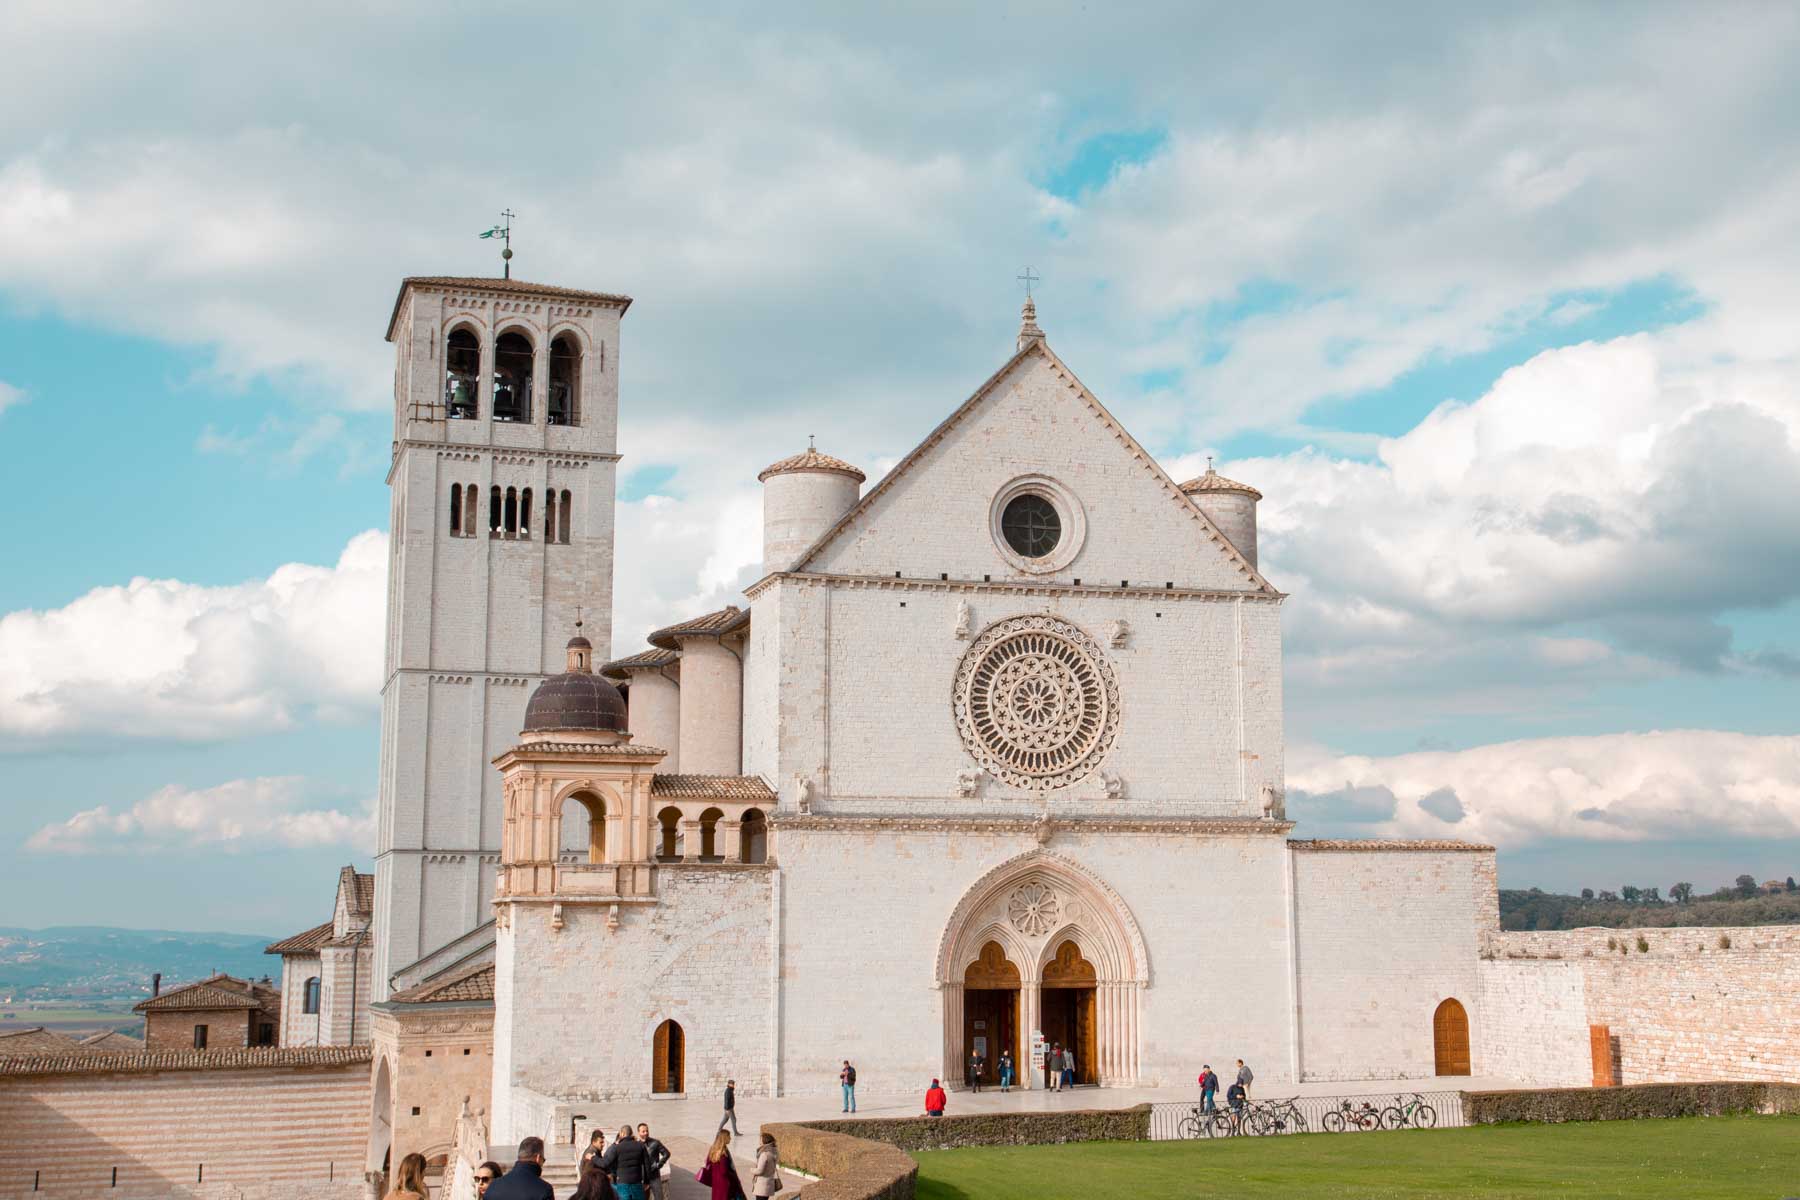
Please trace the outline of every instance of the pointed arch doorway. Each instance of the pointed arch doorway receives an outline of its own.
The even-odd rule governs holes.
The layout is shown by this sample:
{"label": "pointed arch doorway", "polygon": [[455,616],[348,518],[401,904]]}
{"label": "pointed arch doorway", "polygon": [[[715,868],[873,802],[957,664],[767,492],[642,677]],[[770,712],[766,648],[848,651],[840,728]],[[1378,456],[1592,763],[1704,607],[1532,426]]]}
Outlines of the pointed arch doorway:
{"label": "pointed arch doorway", "polygon": [[[942,1074],[947,1086],[962,1086],[977,1021],[1004,1020],[1010,996],[1016,996],[1014,1045],[989,1043],[990,1060],[1000,1047],[1013,1050],[1019,1087],[1039,1089],[1047,1082],[1033,1035],[1043,1033],[1044,1049],[1058,1037],[1075,1048],[1077,1079],[1105,1086],[1131,1086],[1139,1080],[1141,994],[1148,981],[1148,959],[1141,930],[1117,893],[1085,865],[1047,850],[1034,850],[1000,864],[976,881],[953,910],[940,939],[936,970],[943,1026]],[[1018,989],[990,986],[998,979],[1011,980],[1000,962],[1019,970]],[[979,1017],[971,1012],[971,1004],[983,1006]],[[996,1000],[991,992],[1011,993]]]}
{"label": "pointed arch doorway", "polygon": [[1019,967],[1010,960],[998,942],[990,940],[983,945],[978,956],[964,971],[964,1033],[962,1059],[965,1081],[976,1053],[980,1053],[985,1062],[980,1081],[983,1087],[999,1083],[999,1060],[1003,1050],[1011,1053],[1017,1078],[1022,1047],[1019,1037],[1022,978]]}

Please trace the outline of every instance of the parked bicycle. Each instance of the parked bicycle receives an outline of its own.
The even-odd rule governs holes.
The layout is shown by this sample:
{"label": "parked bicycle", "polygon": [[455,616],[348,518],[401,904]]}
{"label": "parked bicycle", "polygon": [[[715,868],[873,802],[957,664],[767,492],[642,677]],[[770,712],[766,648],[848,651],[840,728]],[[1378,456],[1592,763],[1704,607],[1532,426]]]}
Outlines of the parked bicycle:
{"label": "parked bicycle", "polygon": [[1259,1102],[1251,1105],[1245,1121],[1251,1133],[1261,1136],[1289,1133],[1303,1133],[1308,1131],[1307,1122],[1293,1098],[1284,1100]]}
{"label": "parked bicycle", "polygon": [[1414,1093],[1411,1097],[1397,1096],[1395,1105],[1382,1110],[1381,1123],[1384,1128],[1395,1130],[1409,1127],[1424,1128],[1436,1127],[1437,1119],[1436,1111],[1424,1101],[1420,1094]]}
{"label": "parked bicycle", "polygon": [[1360,1107],[1354,1107],[1351,1101],[1347,1099],[1341,1102],[1340,1106],[1327,1112],[1322,1122],[1325,1132],[1340,1133],[1346,1130],[1367,1131],[1381,1128],[1383,1114],[1370,1103],[1365,1100]]}

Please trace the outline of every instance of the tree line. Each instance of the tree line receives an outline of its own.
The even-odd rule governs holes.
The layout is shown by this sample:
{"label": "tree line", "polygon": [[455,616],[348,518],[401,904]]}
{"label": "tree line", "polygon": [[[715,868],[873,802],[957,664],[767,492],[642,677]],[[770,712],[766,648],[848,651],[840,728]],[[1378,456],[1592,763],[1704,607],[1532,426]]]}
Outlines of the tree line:
{"label": "tree line", "polygon": [[1775,891],[1767,890],[1751,875],[1742,874],[1729,885],[1699,894],[1691,882],[1681,881],[1668,886],[1666,897],[1660,886],[1625,885],[1615,889],[1583,888],[1578,895],[1551,893],[1538,888],[1499,891],[1499,906],[1503,930],[1556,930],[1595,926],[1625,928],[1646,927],[1758,925],[1800,923],[1800,886],[1790,874]]}

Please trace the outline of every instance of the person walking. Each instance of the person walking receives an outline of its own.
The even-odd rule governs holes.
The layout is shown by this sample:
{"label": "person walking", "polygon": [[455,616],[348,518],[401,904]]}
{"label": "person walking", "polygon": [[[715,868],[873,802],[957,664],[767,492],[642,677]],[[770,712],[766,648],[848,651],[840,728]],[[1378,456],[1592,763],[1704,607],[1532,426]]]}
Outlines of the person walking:
{"label": "person walking", "polygon": [[734,1079],[728,1079],[723,1098],[723,1115],[718,1128],[723,1131],[729,1123],[733,1135],[741,1136],[737,1123],[735,1113],[735,1083]]}
{"label": "person walking", "polygon": [[971,1055],[968,1073],[970,1086],[974,1094],[979,1094],[986,1065],[985,1058],[978,1048]]}
{"label": "person walking", "polygon": [[416,1152],[405,1155],[401,1160],[393,1186],[387,1193],[384,1200],[427,1200],[428,1189],[424,1179],[426,1164],[424,1156]]}
{"label": "person walking", "polygon": [[1075,1085],[1076,1065],[1076,1059],[1072,1048],[1064,1049],[1063,1058],[1063,1066],[1062,1081],[1064,1090],[1073,1090]]}
{"label": "person walking", "polygon": [[1011,1088],[1014,1076],[1014,1064],[1009,1050],[1003,1050],[998,1066],[1000,1089],[1003,1094],[1009,1093]]}
{"label": "person walking", "polygon": [[1059,1043],[1052,1043],[1050,1050],[1046,1057],[1045,1063],[1046,1071],[1046,1088],[1052,1091],[1060,1091],[1061,1073],[1061,1048]]}
{"label": "person walking", "polygon": [[947,1105],[947,1097],[938,1079],[934,1078],[925,1096],[925,1110],[927,1116],[943,1116]]}
{"label": "person walking", "polygon": [[722,1128],[717,1133],[707,1153],[705,1161],[695,1176],[696,1182],[710,1186],[711,1200],[745,1200],[745,1194],[729,1152],[730,1134]]}
{"label": "person walking", "polygon": [[1241,1058],[1235,1061],[1238,1068],[1235,1083],[1242,1091],[1244,1100],[1248,1102],[1250,1098],[1250,1093],[1254,1078],[1253,1073]]}
{"label": "person walking", "polygon": [[671,1156],[670,1151],[659,1140],[652,1137],[647,1123],[640,1123],[637,1127],[638,1140],[643,1144],[648,1158],[645,1186],[646,1196],[658,1200],[667,1200],[667,1184],[663,1174]]}
{"label": "person walking", "polygon": [[845,1059],[840,1074],[840,1081],[842,1092],[843,1106],[842,1111],[846,1113],[856,1113],[855,1089],[856,1085],[856,1070],[850,1061]]}
{"label": "person walking", "polygon": [[500,1177],[502,1173],[502,1169],[499,1164],[490,1160],[482,1163],[475,1170],[473,1174],[473,1181],[477,1190],[477,1200],[482,1200],[487,1190],[488,1186]]}
{"label": "person walking", "polygon": [[779,1175],[778,1152],[774,1136],[766,1131],[762,1131],[753,1176],[752,1196],[758,1198],[771,1197],[785,1186]]}
{"label": "person walking", "polygon": [[512,1169],[489,1186],[483,1200],[554,1200],[553,1188],[541,1178],[545,1155],[545,1145],[542,1137],[528,1136],[519,1143],[516,1162]]}
{"label": "person walking", "polygon": [[611,1178],[613,1191],[618,1200],[645,1200],[645,1185],[649,1154],[644,1144],[638,1141],[631,1126],[625,1125],[619,1132],[618,1136],[599,1162],[599,1166]]}
{"label": "person walking", "polygon": [[1218,1078],[1211,1068],[1209,1064],[1203,1064],[1203,1068],[1198,1080],[1201,1091],[1202,1110],[1211,1112],[1216,1110],[1215,1097],[1218,1086]]}

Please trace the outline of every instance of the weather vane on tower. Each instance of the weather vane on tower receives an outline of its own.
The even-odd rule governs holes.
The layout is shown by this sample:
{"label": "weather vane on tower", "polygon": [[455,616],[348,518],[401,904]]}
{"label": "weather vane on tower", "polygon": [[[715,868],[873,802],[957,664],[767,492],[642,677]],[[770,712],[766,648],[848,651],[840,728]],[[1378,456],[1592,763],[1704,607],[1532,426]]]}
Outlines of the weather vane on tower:
{"label": "weather vane on tower", "polygon": [[510,262],[513,256],[510,246],[510,223],[515,215],[509,208],[502,211],[503,224],[495,226],[480,234],[479,238],[488,239],[498,237],[503,240],[504,246],[501,256],[503,260],[503,277],[510,280]]}

